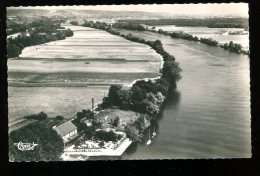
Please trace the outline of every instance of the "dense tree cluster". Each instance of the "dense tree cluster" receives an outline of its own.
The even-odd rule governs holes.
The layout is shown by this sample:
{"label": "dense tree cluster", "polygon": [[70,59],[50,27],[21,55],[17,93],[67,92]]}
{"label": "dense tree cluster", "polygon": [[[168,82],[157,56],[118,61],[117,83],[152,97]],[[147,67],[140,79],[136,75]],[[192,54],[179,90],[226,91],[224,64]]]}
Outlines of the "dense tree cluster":
{"label": "dense tree cluster", "polygon": [[122,137],[122,135],[120,134],[118,134],[111,130],[110,131],[100,130],[98,131],[96,131],[95,134],[95,139],[100,140],[107,142],[109,141],[116,142],[116,141],[121,139]]}
{"label": "dense tree cluster", "polygon": [[77,112],[76,118],[71,122],[76,125],[79,132],[85,129],[86,129],[86,124],[81,120],[83,119],[88,120],[86,119],[91,120],[94,118],[94,112],[90,110],[86,110],[84,108],[81,112]]}
{"label": "dense tree cluster", "polygon": [[130,88],[126,88],[120,85],[113,85],[110,87],[108,97],[105,97],[102,103],[99,108],[104,109],[113,106],[117,106],[121,109],[126,110],[130,110],[141,113],[150,115],[151,117],[155,117],[159,114],[160,106],[163,102],[164,101],[168,91],[170,87],[166,79],[162,78],[152,82],[151,80],[147,81],[141,80],[142,81],[138,81]]}
{"label": "dense tree cluster", "polygon": [[28,29],[28,25],[23,23],[7,23],[7,35],[15,34],[16,33],[20,32],[24,32]]}
{"label": "dense tree cluster", "polygon": [[15,38],[10,37],[7,41],[7,55],[9,58],[12,57],[17,57],[25,47],[35,45],[41,44],[52,41],[66,39],[64,38],[73,36],[73,31],[69,29],[63,29],[60,27],[60,23],[53,22],[48,20],[36,20],[38,21],[34,21],[26,26],[26,32],[22,29],[22,34]]}
{"label": "dense tree cluster", "polygon": [[226,43],[222,45],[220,45],[220,47],[225,49],[226,50],[227,50],[238,53],[249,54],[249,52],[242,49],[242,46],[239,44],[234,43],[231,41],[228,43]]}
{"label": "dense tree cluster", "polygon": [[[9,154],[10,160],[17,161],[53,161],[60,160],[59,157],[61,154],[63,150],[63,142],[61,138],[57,133],[56,131],[51,128],[46,127],[43,123],[35,122],[19,129],[11,132],[9,136]],[[13,145],[18,143],[20,142],[27,143],[33,143],[38,144],[38,145],[34,147],[34,150],[30,150],[22,151],[18,149],[17,145]]]}
{"label": "dense tree cluster", "polygon": [[27,116],[23,117],[26,119],[39,120],[44,120],[48,118],[46,117],[48,117],[46,113],[42,112],[40,112],[40,113]]}
{"label": "dense tree cluster", "polygon": [[114,23],[112,26],[112,27],[120,29],[127,29],[132,30],[145,31],[145,27],[143,25],[139,24],[124,22],[117,22],[119,23]]}
{"label": "dense tree cluster", "polygon": [[[193,36],[189,34],[182,32],[172,32],[170,35],[169,33],[164,31],[165,36],[166,35],[168,34],[173,38],[178,38],[191,41],[199,41],[199,38],[197,36]],[[158,31],[159,34],[159,30],[161,30],[160,28]]]}
{"label": "dense tree cluster", "polygon": [[135,126],[133,125],[127,125],[125,129],[127,135],[132,141],[136,142],[141,140],[140,137],[139,132]]}
{"label": "dense tree cluster", "polygon": [[212,39],[213,38],[201,38],[200,41],[201,43],[206,44],[212,46],[218,46],[218,42],[217,41]]}

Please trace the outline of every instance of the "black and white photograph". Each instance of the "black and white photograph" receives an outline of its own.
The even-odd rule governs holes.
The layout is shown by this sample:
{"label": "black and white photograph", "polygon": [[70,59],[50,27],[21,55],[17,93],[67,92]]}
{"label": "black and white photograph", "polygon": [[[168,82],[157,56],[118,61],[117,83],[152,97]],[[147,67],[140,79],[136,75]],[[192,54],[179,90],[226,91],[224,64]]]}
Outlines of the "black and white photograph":
{"label": "black and white photograph", "polygon": [[8,130],[9,162],[118,160],[199,159],[219,159],[252,158],[251,135],[250,81],[249,18],[249,8],[247,3],[209,3],[207,4],[159,4],[119,5],[31,6],[6,7],[6,43],[8,74]]}

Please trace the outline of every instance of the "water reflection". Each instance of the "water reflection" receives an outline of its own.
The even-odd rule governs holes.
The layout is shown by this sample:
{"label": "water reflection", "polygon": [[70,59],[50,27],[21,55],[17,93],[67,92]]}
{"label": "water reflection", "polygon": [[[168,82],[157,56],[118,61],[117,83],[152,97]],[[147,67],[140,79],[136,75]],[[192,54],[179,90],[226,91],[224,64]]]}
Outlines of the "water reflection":
{"label": "water reflection", "polygon": [[179,105],[181,100],[181,92],[177,90],[173,90],[169,92],[169,97],[166,102],[167,103],[167,107],[171,106],[172,107],[176,107],[176,109]]}
{"label": "water reflection", "polygon": [[125,152],[126,154],[130,154],[136,152],[138,147],[138,143],[136,142],[133,143],[127,148]]}

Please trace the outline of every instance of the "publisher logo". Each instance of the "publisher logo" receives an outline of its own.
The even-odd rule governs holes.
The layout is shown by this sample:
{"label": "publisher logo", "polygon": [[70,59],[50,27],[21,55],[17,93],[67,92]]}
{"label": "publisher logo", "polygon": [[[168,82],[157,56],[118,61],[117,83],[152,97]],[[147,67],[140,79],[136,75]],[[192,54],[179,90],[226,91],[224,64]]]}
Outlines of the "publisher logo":
{"label": "publisher logo", "polygon": [[38,144],[33,143],[35,142],[31,143],[22,143],[21,141],[18,143],[14,143],[14,145],[18,147],[19,150],[23,151],[34,150],[34,147],[38,145]]}

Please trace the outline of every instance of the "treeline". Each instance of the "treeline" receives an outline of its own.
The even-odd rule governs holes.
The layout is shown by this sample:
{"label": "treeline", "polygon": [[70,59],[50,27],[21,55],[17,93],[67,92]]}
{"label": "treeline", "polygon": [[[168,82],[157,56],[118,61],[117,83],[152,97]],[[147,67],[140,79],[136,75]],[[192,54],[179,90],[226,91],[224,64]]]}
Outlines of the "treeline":
{"label": "treeline", "polygon": [[[160,29],[157,31],[160,34],[162,34],[170,36],[173,38],[183,39],[186,40],[198,42],[208,45],[213,46],[218,46],[225,49],[226,50],[240,54],[249,54],[249,51],[247,51],[243,50],[242,45],[234,43],[231,41],[228,43],[223,44],[219,44],[219,42],[211,38],[198,38],[197,36],[193,36],[189,34],[182,32],[174,32],[170,33],[161,29]],[[148,31],[156,32],[155,30],[150,30]]]}
{"label": "treeline", "polygon": [[[35,122],[16,130],[11,132],[9,136],[9,157],[11,161],[55,161],[60,160],[59,158],[63,150],[63,142],[62,138],[58,135],[56,131],[51,128],[45,127],[47,126],[43,123]],[[17,144],[18,142],[27,143],[34,143],[39,145],[35,146],[33,150],[29,150],[23,151],[19,150]]]}
{"label": "treeline", "polygon": [[66,39],[64,38],[73,36],[73,31],[69,29],[65,29],[60,26],[60,23],[56,23],[46,20],[39,20],[31,23],[27,25],[27,29],[25,30],[28,32],[21,33],[23,34],[15,38],[8,38],[7,43],[7,55],[9,58],[12,57],[17,57],[25,47],[30,46],[46,43],[52,41]]}
{"label": "treeline", "polygon": [[219,45],[220,47],[226,49],[224,50],[228,50],[234,52],[245,54],[249,55],[249,51],[247,51],[243,50],[241,45],[239,44],[234,43],[231,41],[228,43],[224,43],[226,44]]}
{"label": "treeline", "polygon": [[139,24],[131,23],[123,22],[120,22],[112,24],[112,27],[120,29],[127,29],[132,30],[145,31],[146,29],[143,25]]}
{"label": "treeline", "polygon": [[212,28],[243,28],[247,30],[248,30],[248,19],[246,18],[211,18],[199,19],[191,18],[193,19],[187,18],[179,18],[177,19],[159,19],[155,20],[151,19],[147,20],[118,20],[118,22],[125,22],[137,24],[156,25],[167,25],[186,26],[193,26],[191,27],[200,26],[204,26]]}
{"label": "treeline", "polygon": [[20,32],[24,32],[28,29],[28,25],[26,24],[20,23],[22,24],[18,23],[7,23],[7,35],[15,34],[16,33]]}

